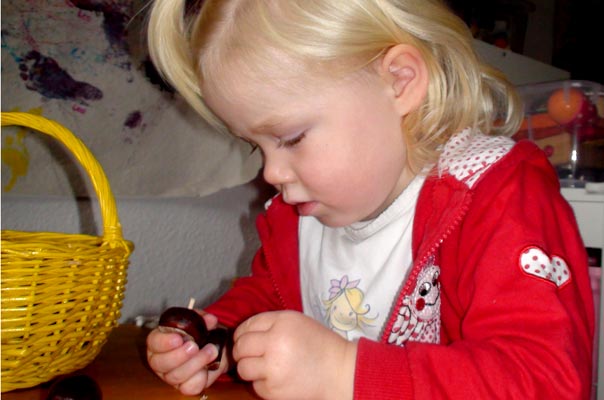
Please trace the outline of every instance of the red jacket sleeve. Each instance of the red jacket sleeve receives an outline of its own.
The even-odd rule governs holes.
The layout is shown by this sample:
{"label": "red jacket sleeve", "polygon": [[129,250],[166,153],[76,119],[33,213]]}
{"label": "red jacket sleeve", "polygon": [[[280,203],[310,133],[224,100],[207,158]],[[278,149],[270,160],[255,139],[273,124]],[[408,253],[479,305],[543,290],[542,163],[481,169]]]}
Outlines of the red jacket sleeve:
{"label": "red jacket sleeve", "polygon": [[275,293],[275,288],[270,274],[268,270],[263,249],[260,249],[256,254],[252,266],[252,276],[239,278],[234,281],[233,285],[219,300],[208,307],[204,310],[217,316],[220,323],[228,327],[235,327],[248,318],[261,312],[282,309],[283,307]]}
{"label": "red jacket sleeve", "polygon": [[237,279],[230,290],[225,293],[219,300],[204,310],[216,315],[221,323],[229,327],[235,327],[248,318],[261,312],[287,309],[291,310],[302,311],[302,301],[300,295],[298,252],[298,217],[294,209],[284,204],[282,198],[278,196],[272,200],[273,205],[263,214],[258,217],[256,225],[262,246],[255,255],[250,276]]}

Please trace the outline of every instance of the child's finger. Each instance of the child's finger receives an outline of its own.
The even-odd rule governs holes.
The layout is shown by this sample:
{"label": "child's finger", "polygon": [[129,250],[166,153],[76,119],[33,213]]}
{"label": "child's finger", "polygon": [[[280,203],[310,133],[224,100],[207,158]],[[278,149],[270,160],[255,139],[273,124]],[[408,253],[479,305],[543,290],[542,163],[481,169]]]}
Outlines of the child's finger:
{"label": "child's finger", "polygon": [[197,346],[193,341],[188,341],[183,345],[173,350],[162,353],[155,353],[151,350],[148,350],[147,358],[149,365],[155,372],[165,374],[175,369],[185,363],[199,351]]}
{"label": "child's finger", "polygon": [[216,328],[218,324],[218,319],[215,315],[201,312],[201,314],[206,324],[206,325],[210,330]]}
{"label": "child's finger", "polygon": [[270,341],[265,332],[250,331],[252,332],[246,332],[240,335],[236,341],[235,339],[232,351],[233,359],[238,362],[242,359],[252,357],[260,357],[264,355],[266,351],[266,347]]}
{"label": "child's finger", "polygon": [[249,318],[241,324],[239,326],[235,331],[233,336],[233,340],[237,341],[240,336],[246,333],[257,331],[267,331],[273,326],[277,316],[277,312],[265,312],[253,316]]}
{"label": "child's finger", "polygon": [[247,357],[240,360],[237,365],[237,372],[241,378],[247,381],[254,381],[265,380],[267,377],[267,370],[266,359],[263,357]]}
{"label": "child's finger", "polygon": [[192,396],[200,394],[207,386],[207,379],[208,375],[206,370],[201,370],[196,372],[193,376],[184,382],[178,385],[178,390],[183,394],[188,396]]}
{"label": "child's finger", "polygon": [[162,353],[170,351],[182,346],[183,342],[183,339],[181,335],[174,333],[162,333],[157,329],[152,330],[147,337],[147,348],[149,352],[156,353]]}
{"label": "child's finger", "polygon": [[164,374],[163,379],[168,383],[175,386],[180,385],[187,381],[200,371],[204,371],[204,387],[207,379],[207,371],[206,366],[216,357],[216,350],[210,346],[205,346],[202,350],[198,351],[185,361],[170,370]]}

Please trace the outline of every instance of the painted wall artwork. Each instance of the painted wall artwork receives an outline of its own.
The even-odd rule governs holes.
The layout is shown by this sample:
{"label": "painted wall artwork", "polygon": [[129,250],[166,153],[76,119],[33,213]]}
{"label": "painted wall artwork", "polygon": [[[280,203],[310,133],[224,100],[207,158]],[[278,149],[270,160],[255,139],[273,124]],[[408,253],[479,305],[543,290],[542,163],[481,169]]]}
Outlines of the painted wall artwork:
{"label": "painted wall artwork", "polygon": [[[35,113],[57,121],[75,133],[90,148],[104,168],[116,196],[200,196],[249,181],[257,175],[260,167],[259,156],[250,154],[249,145],[212,130],[159,78],[148,58],[144,43],[145,0],[3,0],[1,25],[2,51],[1,77],[2,111],[19,111]],[[42,134],[29,132],[21,128],[2,128],[2,193],[33,195],[90,195],[90,188],[80,170],[58,143]]]}

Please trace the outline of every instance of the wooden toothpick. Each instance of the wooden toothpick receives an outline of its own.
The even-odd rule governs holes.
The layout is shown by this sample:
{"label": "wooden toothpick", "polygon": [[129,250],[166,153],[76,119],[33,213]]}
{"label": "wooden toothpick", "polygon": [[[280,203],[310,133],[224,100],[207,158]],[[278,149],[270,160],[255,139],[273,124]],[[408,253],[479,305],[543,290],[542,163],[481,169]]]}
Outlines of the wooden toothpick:
{"label": "wooden toothpick", "polygon": [[195,298],[191,297],[189,301],[188,307],[186,308],[190,309],[193,309],[195,302]]}

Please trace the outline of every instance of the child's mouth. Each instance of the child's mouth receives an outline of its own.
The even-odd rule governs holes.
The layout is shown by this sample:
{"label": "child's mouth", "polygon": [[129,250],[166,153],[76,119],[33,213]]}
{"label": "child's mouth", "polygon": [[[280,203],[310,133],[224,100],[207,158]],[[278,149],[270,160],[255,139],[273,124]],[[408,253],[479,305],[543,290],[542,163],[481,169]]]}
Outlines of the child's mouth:
{"label": "child's mouth", "polygon": [[318,203],[314,201],[310,201],[308,202],[298,203],[296,206],[299,215],[303,216],[307,216],[311,215],[313,211],[318,204]]}

